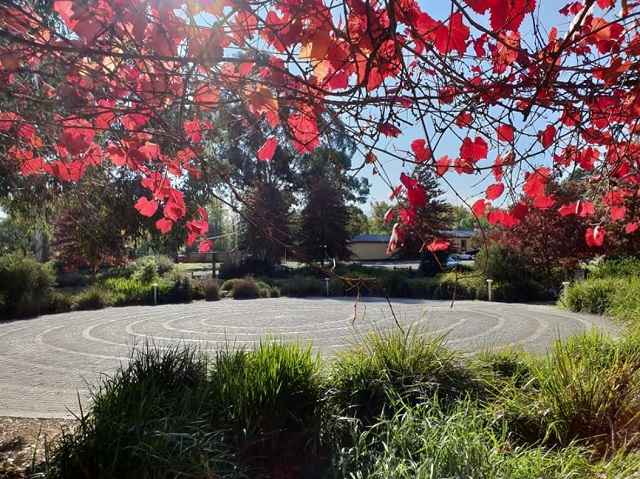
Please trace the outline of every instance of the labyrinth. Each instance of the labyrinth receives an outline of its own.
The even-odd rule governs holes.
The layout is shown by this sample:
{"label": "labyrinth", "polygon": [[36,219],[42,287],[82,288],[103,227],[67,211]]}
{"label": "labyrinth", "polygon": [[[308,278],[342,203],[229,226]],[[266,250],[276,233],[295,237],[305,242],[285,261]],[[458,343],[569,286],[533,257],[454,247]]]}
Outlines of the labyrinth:
{"label": "labyrinth", "polygon": [[531,351],[545,351],[557,338],[594,327],[615,335],[617,327],[605,318],[570,313],[551,306],[458,301],[453,304],[447,301],[394,300],[390,303],[383,299],[325,298],[303,299],[279,298],[241,301],[197,302],[189,304],[116,308],[60,314],[25,320],[0,322],[0,416],[67,417],[86,406],[91,389],[96,389],[104,377],[114,373],[119,364],[127,361],[132,348],[149,343],[160,349],[177,343],[195,346],[206,352],[222,347],[248,347],[266,337],[309,344],[321,355],[328,356],[351,343],[370,330],[396,327],[396,320],[405,328],[412,327],[427,334],[444,335],[450,347],[463,351],[473,351],[516,344]]}

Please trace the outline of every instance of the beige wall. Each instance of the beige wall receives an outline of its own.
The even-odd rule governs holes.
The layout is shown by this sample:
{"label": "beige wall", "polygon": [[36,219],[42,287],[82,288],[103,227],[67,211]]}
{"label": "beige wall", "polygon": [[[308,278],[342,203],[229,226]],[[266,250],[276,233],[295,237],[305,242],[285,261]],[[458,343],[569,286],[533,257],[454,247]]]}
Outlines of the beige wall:
{"label": "beige wall", "polygon": [[382,260],[389,259],[391,256],[386,254],[387,244],[378,242],[374,243],[350,243],[349,248],[354,255],[353,260]]}

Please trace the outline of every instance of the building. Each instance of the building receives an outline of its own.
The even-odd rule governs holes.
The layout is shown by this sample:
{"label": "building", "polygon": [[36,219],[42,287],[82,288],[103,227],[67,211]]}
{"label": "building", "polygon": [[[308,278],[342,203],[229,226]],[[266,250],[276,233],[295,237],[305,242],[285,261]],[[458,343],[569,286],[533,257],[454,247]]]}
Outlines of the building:
{"label": "building", "polygon": [[[380,235],[363,234],[354,236],[349,244],[349,248],[353,255],[353,259],[358,260],[382,260],[391,259],[393,256],[386,253],[387,247],[390,239],[390,235]],[[450,241],[452,250],[458,252],[464,252],[472,249],[472,240],[478,233],[474,231],[458,230],[441,231],[442,237]]]}

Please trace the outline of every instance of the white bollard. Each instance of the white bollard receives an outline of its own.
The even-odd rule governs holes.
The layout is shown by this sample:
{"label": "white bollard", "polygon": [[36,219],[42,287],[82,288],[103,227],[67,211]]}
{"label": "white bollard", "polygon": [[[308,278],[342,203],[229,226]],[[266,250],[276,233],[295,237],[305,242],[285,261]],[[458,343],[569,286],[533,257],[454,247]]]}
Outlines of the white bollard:
{"label": "white bollard", "polygon": [[153,290],[154,306],[157,305],[157,291],[158,285],[159,284],[155,283],[153,285]]}
{"label": "white bollard", "polygon": [[491,279],[487,279],[488,295],[488,301],[492,301],[492,284],[493,280]]}
{"label": "white bollard", "polygon": [[563,293],[566,297],[570,283],[569,281],[565,281],[563,282],[562,283],[563,289]]}
{"label": "white bollard", "polygon": [[329,286],[330,278],[326,277],[325,280],[326,297],[327,296],[329,296]]}

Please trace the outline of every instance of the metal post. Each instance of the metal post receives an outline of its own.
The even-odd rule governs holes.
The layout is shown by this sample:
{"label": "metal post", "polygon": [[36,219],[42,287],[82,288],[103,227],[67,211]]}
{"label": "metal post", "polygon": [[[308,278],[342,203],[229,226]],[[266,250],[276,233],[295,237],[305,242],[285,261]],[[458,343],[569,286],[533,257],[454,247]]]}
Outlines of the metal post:
{"label": "metal post", "polygon": [[329,286],[330,278],[326,276],[325,281],[326,295],[329,296]]}
{"label": "metal post", "polygon": [[157,291],[158,285],[159,284],[155,283],[153,285],[153,290],[154,306],[157,305]]}
{"label": "metal post", "polygon": [[488,295],[488,301],[492,301],[492,284],[493,280],[491,279],[487,279]]}

